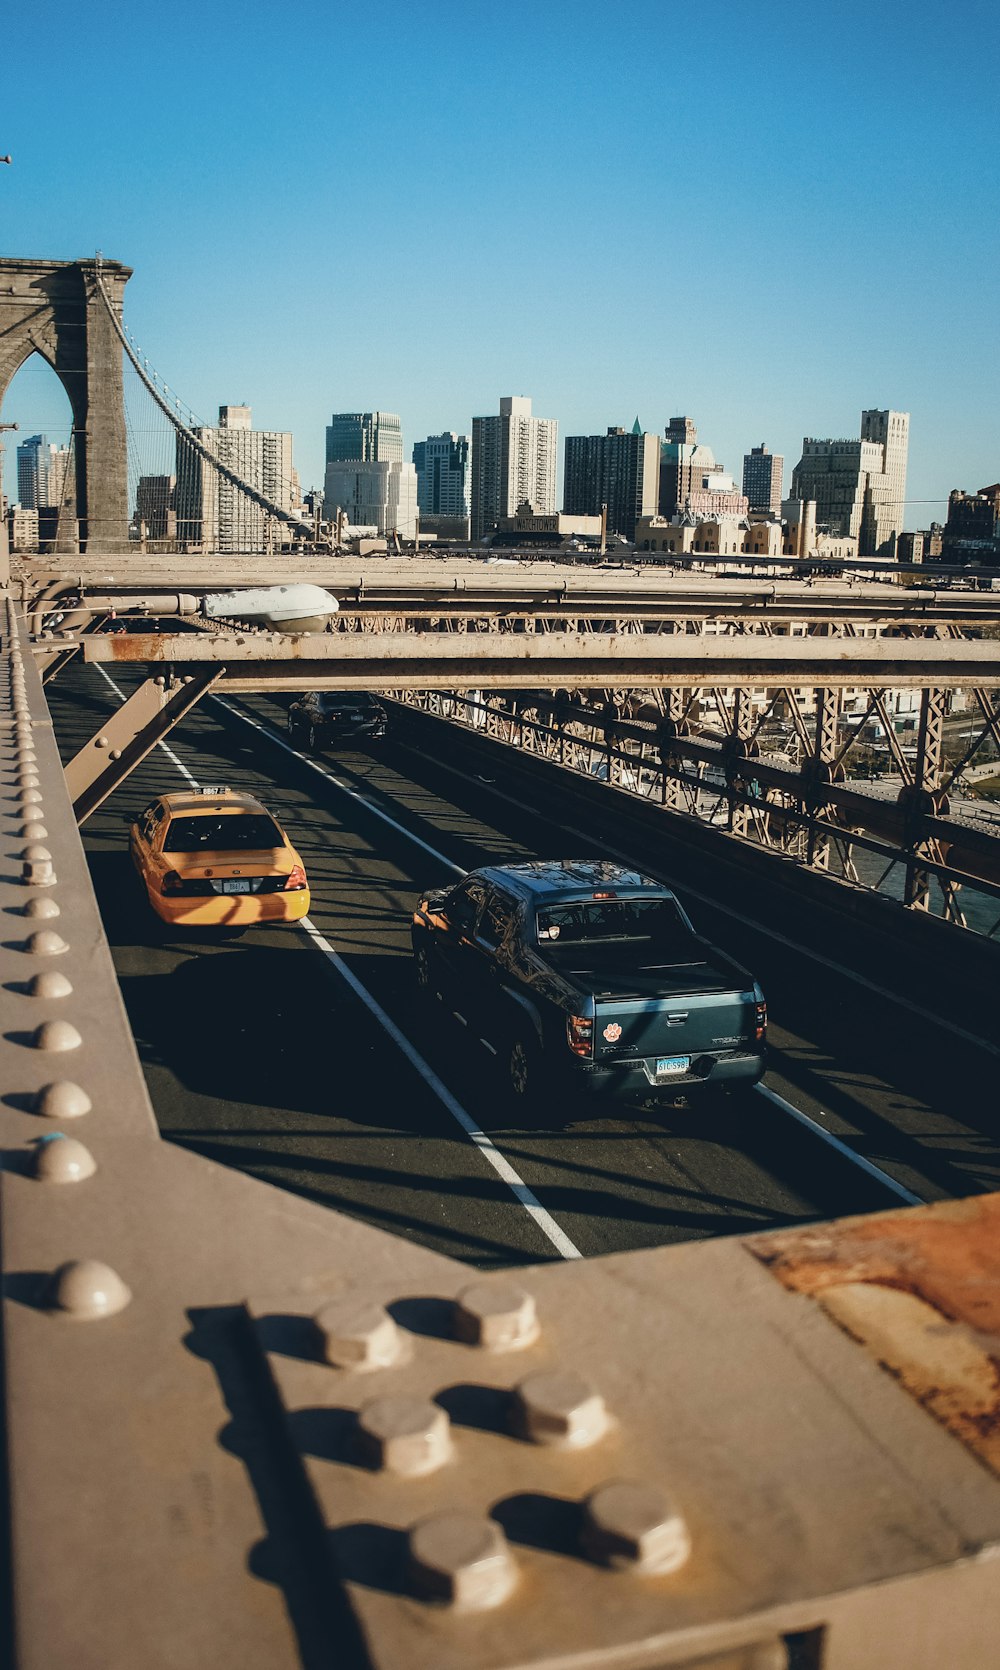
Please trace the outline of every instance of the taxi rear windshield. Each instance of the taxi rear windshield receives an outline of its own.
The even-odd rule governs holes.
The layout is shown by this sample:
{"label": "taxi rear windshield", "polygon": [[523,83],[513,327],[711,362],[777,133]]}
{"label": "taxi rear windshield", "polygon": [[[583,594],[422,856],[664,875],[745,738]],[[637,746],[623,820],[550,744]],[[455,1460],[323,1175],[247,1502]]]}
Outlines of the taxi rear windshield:
{"label": "taxi rear windshield", "polygon": [[231,814],[215,816],[203,815],[171,819],[164,841],[163,851],[190,853],[206,850],[270,850],[284,845],[280,830],[267,814]]}
{"label": "taxi rear windshield", "polygon": [[591,900],[550,906],[538,911],[536,919],[537,938],[540,943],[561,946],[636,942],[644,947],[672,953],[694,944],[694,938],[674,900],[661,899]]}

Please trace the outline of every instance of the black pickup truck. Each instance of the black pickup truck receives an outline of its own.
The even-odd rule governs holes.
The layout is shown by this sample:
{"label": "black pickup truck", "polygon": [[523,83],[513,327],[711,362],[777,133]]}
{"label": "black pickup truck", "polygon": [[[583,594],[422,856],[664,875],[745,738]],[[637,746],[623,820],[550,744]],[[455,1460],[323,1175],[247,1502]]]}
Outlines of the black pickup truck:
{"label": "black pickup truck", "polygon": [[641,1099],[695,1096],[710,1089],[737,1090],[755,1085],[765,1068],[766,1005],[754,977],[698,935],[675,895],[661,883],[616,863],[589,861],[539,862],[474,870],[455,885],[426,895],[413,915],[412,936],[418,987],[425,996],[436,998],[503,1066],[512,1097],[525,1104],[561,1086],[613,1097]]}

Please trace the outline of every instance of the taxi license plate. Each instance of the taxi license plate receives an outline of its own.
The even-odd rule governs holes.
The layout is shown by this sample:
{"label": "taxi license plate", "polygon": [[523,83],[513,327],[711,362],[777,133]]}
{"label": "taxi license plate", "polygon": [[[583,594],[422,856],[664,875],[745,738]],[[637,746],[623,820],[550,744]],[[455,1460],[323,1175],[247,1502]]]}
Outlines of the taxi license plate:
{"label": "taxi license plate", "polygon": [[224,894],[236,894],[249,893],[251,890],[251,884],[249,879],[241,879],[237,880],[223,880],[222,885],[222,890]]}
{"label": "taxi license plate", "polygon": [[672,1076],[686,1073],[690,1065],[690,1056],[685,1056],[656,1058],[655,1073],[656,1078]]}

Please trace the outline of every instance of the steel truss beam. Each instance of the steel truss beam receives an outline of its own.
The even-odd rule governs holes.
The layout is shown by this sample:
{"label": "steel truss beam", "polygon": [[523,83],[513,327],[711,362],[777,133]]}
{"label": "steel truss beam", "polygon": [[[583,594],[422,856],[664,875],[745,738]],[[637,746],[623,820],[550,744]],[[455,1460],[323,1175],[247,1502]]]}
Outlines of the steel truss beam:
{"label": "steel truss beam", "polygon": [[108,718],[66,766],[65,777],[77,823],[81,826],[149,753],[221,678],[223,669],[207,667],[183,678],[158,676],[147,678]]}
{"label": "steel truss beam", "polygon": [[[833,580],[809,587],[794,579],[761,580],[717,571],[680,576],[647,567],[608,572],[540,560],[492,567],[479,560],[452,558],[374,559],[363,566],[352,558],[246,558],[166,556],[155,560],[138,553],[104,559],[74,558],[71,568],[43,558],[21,568],[22,595],[31,611],[47,593],[50,600],[64,591],[83,598],[94,608],[108,604],[171,612],[169,594],[203,595],[206,591],[311,582],[331,589],[345,614],[387,611],[465,615],[476,611],[504,615],[534,613],[722,618],[746,621],[763,618],[823,623],[834,621],[910,623],[918,627],[939,622],[983,623],[1000,619],[1000,594],[993,592],[943,592],[909,589],[897,583],[857,584]],[[146,593],[158,595],[155,608],[147,603]]]}
{"label": "steel truss beam", "polygon": [[996,646],[989,641],[928,638],[860,638],[688,635],[529,633],[284,634],[244,630],[209,634],[115,634],[60,640],[66,648],[79,641],[86,662],[164,665],[190,670],[208,665],[224,667],[224,684],[232,691],[317,688],[483,688],[564,687],[585,688],[713,685],[767,687],[794,684],[833,688],[862,684],[875,688],[982,686],[996,677]]}
{"label": "steel truss beam", "polygon": [[[813,731],[792,692],[797,734],[807,742],[799,770],[762,755],[756,740],[763,718],[751,730],[738,701],[727,703],[725,691],[716,692],[725,730],[689,735],[667,720],[641,722],[563,695],[557,698],[459,695],[398,691],[399,699],[524,750],[551,758],[588,777],[598,776],[632,793],[716,824],[721,810],[730,833],[747,835],[779,854],[797,856],[815,868],[829,869],[835,848],[846,880],[861,882],[852,856],[854,847],[888,860],[888,872],[903,863],[917,877],[903,900],[914,908],[927,909],[931,876],[943,890],[946,916],[961,924],[957,893],[964,883],[1000,900],[1000,839],[985,828],[950,818],[947,797],[939,790],[905,780],[893,800],[849,784],[844,775],[843,758],[849,745],[838,738],[839,690],[817,689]],[[923,778],[940,780],[940,751],[936,769],[933,763],[943,692],[928,692]],[[877,692],[869,692],[869,707],[874,709]]]}

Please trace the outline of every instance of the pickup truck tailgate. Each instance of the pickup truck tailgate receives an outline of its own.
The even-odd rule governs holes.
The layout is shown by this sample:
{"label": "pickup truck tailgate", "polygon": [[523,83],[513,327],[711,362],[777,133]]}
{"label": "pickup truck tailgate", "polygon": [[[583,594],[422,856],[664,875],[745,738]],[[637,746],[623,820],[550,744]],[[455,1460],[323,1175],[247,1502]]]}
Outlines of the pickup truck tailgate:
{"label": "pickup truck tailgate", "polygon": [[624,998],[597,1002],[594,1032],[596,1061],[607,1062],[640,1058],[693,1058],[702,1053],[734,1048],[742,1044],[753,1044],[755,1020],[754,992],[726,990],[654,999]]}

